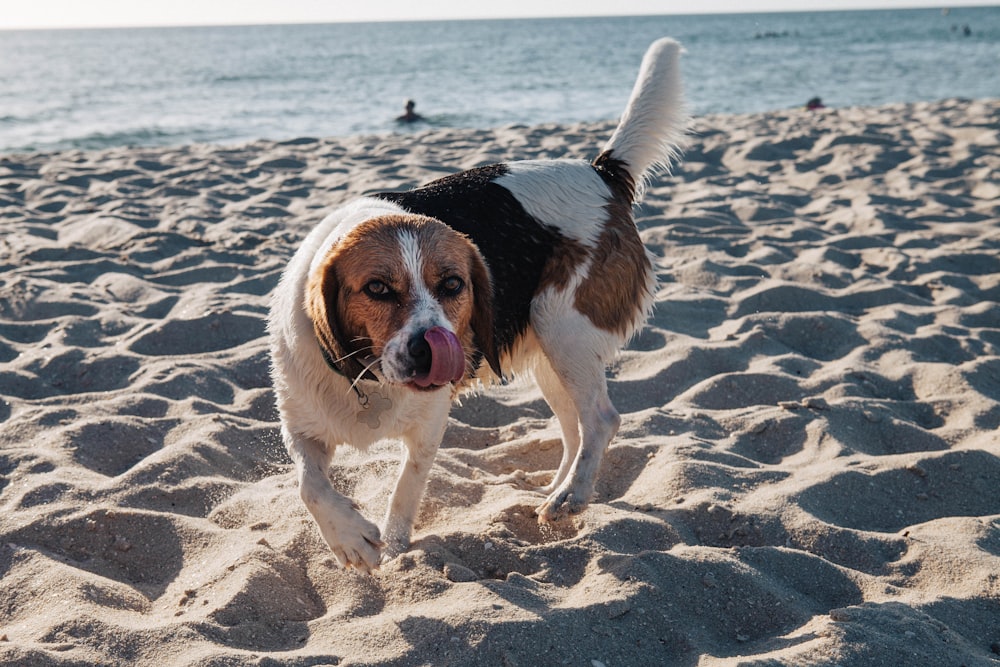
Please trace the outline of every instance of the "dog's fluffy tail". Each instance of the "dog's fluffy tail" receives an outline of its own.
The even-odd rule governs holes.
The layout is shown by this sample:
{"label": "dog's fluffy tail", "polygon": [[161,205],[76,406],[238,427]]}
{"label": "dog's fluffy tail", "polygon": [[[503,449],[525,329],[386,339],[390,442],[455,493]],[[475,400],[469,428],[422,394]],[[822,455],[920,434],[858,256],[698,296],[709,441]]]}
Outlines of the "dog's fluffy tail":
{"label": "dog's fluffy tail", "polygon": [[633,201],[639,201],[649,178],[659,170],[667,169],[678,158],[683,146],[688,120],[684,103],[680,70],[681,44],[670,38],[662,38],[653,43],[646,52],[630,98],[617,128],[594,163],[595,167],[607,166],[611,163],[622,163],[629,176]]}

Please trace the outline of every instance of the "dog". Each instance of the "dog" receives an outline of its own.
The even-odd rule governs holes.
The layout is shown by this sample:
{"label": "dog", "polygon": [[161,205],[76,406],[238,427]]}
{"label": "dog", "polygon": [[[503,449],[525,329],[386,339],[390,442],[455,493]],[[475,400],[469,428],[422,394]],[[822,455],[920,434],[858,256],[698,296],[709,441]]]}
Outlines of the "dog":
{"label": "dog", "polygon": [[[602,458],[621,421],[609,399],[605,375],[607,364],[649,316],[656,285],[652,264],[631,215],[651,175],[676,161],[686,129],[677,42],[665,37],[650,45],[620,124],[594,161],[568,159],[519,161],[481,167],[450,175],[411,191],[365,195],[333,211],[313,229],[289,262],[272,297],[268,326],[274,386],[284,442],[296,469],[300,495],[340,565],[369,572],[406,549],[429,472],[445,430],[451,404],[458,395],[519,373],[532,374],[562,429],[562,460],[536,513],[543,523],[587,508]],[[359,513],[357,505],[331,487],[327,471],[336,447],[345,443],[362,449],[385,438],[400,439],[405,446],[398,479],[381,529]]]}

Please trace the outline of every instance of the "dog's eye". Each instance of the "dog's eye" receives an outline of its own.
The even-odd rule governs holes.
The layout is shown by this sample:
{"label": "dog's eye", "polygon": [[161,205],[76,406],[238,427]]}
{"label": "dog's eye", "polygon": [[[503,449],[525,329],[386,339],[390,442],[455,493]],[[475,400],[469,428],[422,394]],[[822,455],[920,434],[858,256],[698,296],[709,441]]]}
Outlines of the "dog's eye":
{"label": "dog's eye", "polygon": [[464,281],[456,275],[443,279],[439,285],[439,292],[444,296],[452,297],[458,295],[463,289],[465,285]]}
{"label": "dog's eye", "polygon": [[363,289],[366,294],[371,297],[377,299],[384,299],[392,295],[392,290],[387,284],[379,280],[372,280],[365,285]]}

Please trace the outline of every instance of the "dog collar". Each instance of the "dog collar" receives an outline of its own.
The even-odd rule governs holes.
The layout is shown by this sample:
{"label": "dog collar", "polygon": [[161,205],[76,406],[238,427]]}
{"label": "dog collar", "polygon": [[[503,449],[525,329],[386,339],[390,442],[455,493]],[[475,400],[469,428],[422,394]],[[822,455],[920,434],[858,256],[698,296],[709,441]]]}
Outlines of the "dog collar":
{"label": "dog collar", "polygon": [[357,379],[379,382],[378,377],[368,369],[364,370],[362,374],[357,378],[352,378],[345,373],[337,364],[336,360],[332,357],[326,347],[319,343],[320,351],[325,362],[330,369],[341,376],[352,381],[352,387],[358,392],[356,383]]}
{"label": "dog collar", "polygon": [[[357,396],[361,410],[356,413],[357,422],[367,424],[369,428],[376,429],[381,426],[381,414],[392,407],[391,399],[382,395],[375,390],[369,394],[365,392],[358,386],[360,380],[365,380],[378,382],[378,378],[369,370],[365,370],[358,379],[351,381],[351,388]],[[346,379],[352,380],[338,365],[323,345],[319,345],[321,353],[326,364],[333,371]]]}

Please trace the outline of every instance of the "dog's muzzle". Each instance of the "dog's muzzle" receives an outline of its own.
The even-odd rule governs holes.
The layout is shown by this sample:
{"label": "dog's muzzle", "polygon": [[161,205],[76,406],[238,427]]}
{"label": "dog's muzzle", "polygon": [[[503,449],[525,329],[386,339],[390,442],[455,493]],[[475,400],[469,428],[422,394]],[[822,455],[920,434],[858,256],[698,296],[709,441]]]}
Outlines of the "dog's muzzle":
{"label": "dog's muzzle", "polygon": [[435,326],[411,338],[407,344],[407,350],[411,358],[415,373],[412,382],[422,388],[441,386],[461,380],[465,374],[465,356],[460,342],[453,332],[442,327]]}

